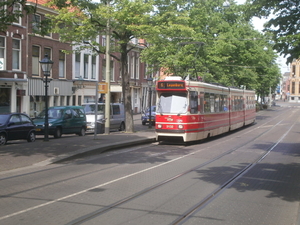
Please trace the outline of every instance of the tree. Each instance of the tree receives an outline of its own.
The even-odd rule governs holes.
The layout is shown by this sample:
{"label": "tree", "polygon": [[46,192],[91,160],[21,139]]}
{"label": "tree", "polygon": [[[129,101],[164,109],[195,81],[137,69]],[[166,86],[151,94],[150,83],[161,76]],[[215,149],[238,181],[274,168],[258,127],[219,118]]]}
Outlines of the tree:
{"label": "tree", "polygon": [[[185,26],[185,35],[180,36],[180,33],[175,35],[168,31],[162,30],[160,35],[153,39],[147,39],[152,45],[143,51],[143,58],[147,63],[158,64],[169,69],[169,72],[183,77],[189,75],[193,79],[198,79],[199,77],[206,82],[216,82],[228,86],[246,87],[250,89],[257,89],[259,75],[267,73],[261,69],[268,68],[273,66],[278,67],[275,62],[276,56],[275,52],[263,50],[267,47],[272,48],[267,37],[255,30],[251,24],[249,15],[243,13],[248,7],[244,5],[237,5],[232,1],[225,3],[231,3],[224,5],[225,1],[206,1],[192,0],[183,7],[177,7],[180,11],[181,16],[187,15],[184,19],[185,23],[181,23]],[[281,74],[277,73],[273,73],[270,77],[276,78]],[[265,87],[269,90],[270,84]],[[203,43],[198,46],[197,43]]]}
{"label": "tree", "polygon": [[271,32],[272,36],[275,43],[273,48],[286,57],[287,55],[287,63],[300,57],[300,33],[299,35],[300,26],[299,19],[300,15],[299,0],[248,0],[248,4],[250,4],[251,13],[255,16],[260,17],[265,17],[272,16],[270,20],[266,23],[264,31]]}
{"label": "tree", "polygon": [[[126,132],[133,132],[133,115],[130,90],[127,55],[135,46],[130,43],[131,39],[140,37],[140,26],[149,27],[150,13],[153,9],[153,2],[138,0],[134,1],[128,0],[100,1],[100,3],[92,2],[88,0],[76,1],[53,0],[48,3],[48,6],[56,8],[58,15],[51,17],[53,24],[53,32],[60,33],[60,39],[64,42],[70,42],[73,46],[78,46],[78,50],[85,48],[89,48],[99,54],[105,53],[105,46],[102,46],[100,42],[95,41],[97,36],[105,35],[107,26],[108,19],[110,24],[111,48],[111,56],[120,61],[121,67],[122,86],[126,120]],[[89,41],[89,45],[82,45],[84,40]]]}
{"label": "tree", "polygon": [[3,1],[0,1],[0,16],[1,14],[0,21],[0,32],[5,32],[10,25],[14,22],[18,21],[19,17],[23,17],[24,16],[24,12],[28,14],[36,12],[35,11],[35,7],[26,4],[28,0],[7,0]]}

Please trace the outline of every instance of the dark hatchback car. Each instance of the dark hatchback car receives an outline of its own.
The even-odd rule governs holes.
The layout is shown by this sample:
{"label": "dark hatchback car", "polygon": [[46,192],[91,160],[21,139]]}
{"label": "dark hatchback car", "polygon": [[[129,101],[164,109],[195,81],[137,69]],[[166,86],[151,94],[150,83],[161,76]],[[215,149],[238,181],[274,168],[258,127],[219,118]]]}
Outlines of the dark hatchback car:
{"label": "dark hatchback car", "polygon": [[[150,121],[149,117],[150,113],[150,108],[147,108],[145,112],[143,112],[141,119],[142,121],[142,125],[147,125],[145,124],[150,122],[149,119]],[[151,106],[151,122],[154,126],[155,123],[156,111],[156,106]]]}
{"label": "dark hatchback car", "polygon": [[35,131],[35,126],[33,122],[26,114],[20,113],[8,113],[6,114],[0,114],[0,145],[5,145],[7,141],[12,140],[26,139],[28,142],[33,142],[36,140]]}

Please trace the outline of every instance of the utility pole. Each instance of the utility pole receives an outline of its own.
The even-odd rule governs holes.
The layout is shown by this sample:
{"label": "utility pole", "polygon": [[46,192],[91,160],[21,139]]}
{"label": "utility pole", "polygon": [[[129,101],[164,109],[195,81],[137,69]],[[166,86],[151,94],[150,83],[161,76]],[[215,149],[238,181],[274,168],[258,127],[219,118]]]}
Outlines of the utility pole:
{"label": "utility pole", "polygon": [[[110,102],[111,102],[110,95],[111,97],[110,88],[110,20],[108,17],[107,21],[106,32],[106,52],[105,56],[106,62],[106,79],[105,77],[107,88],[107,92],[105,95],[105,131],[104,129],[105,134],[109,134],[110,132],[110,107],[111,109]],[[109,0],[107,2],[107,10],[109,10],[110,2]]]}

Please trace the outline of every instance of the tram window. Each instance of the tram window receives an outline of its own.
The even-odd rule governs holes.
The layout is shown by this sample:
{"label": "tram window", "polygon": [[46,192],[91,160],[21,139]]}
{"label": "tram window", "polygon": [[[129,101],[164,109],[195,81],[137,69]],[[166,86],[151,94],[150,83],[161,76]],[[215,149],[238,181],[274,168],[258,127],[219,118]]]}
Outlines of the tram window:
{"label": "tram window", "polygon": [[209,93],[205,93],[204,98],[204,111],[205,113],[209,113],[210,111],[210,94]]}
{"label": "tram window", "polygon": [[215,98],[214,94],[210,94],[210,112],[215,112],[214,108]]}
{"label": "tram window", "polygon": [[194,114],[198,113],[198,92],[194,91],[190,91],[190,113]]}
{"label": "tram window", "polygon": [[244,100],[243,96],[240,96],[240,101],[239,110],[243,110],[244,108]]}
{"label": "tram window", "polygon": [[228,101],[228,97],[226,94],[224,97],[224,111],[228,111],[229,110]]}
{"label": "tram window", "polygon": [[200,94],[200,113],[203,113],[204,111],[204,94],[202,91]]}
{"label": "tram window", "polygon": [[220,95],[216,94],[215,97],[215,109],[214,107],[215,112],[219,112],[221,110],[219,109],[220,103]]}
{"label": "tram window", "polygon": [[187,97],[186,93],[178,93],[174,94],[168,93],[162,93],[159,98],[158,107],[157,112],[160,113],[186,113],[187,109]]}

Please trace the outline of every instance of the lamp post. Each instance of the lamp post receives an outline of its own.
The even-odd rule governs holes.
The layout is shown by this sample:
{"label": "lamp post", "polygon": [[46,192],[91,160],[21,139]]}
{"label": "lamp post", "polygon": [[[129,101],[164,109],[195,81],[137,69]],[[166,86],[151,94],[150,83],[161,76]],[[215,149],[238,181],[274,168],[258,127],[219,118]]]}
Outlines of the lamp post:
{"label": "lamp post", "polygon": [[45,116],[44,133],[44,141],[49,141],[48,134],[48,83],[51,81],[47,79],[50,75],[50,72],[52,68],[53,63],[54,62],[49,59],[47,54],[45,54],[45,57],[40,61],[41,66],[45,79],[43,79],[43,81],[45,84]]}
{"label": "lamp post", "polygon": [[152,124],[151,117],[152,117],[151,106],[152,90],[153,78],[148,78],[147,81],[149,89],[149,124],[148,128],[152,128]]}

